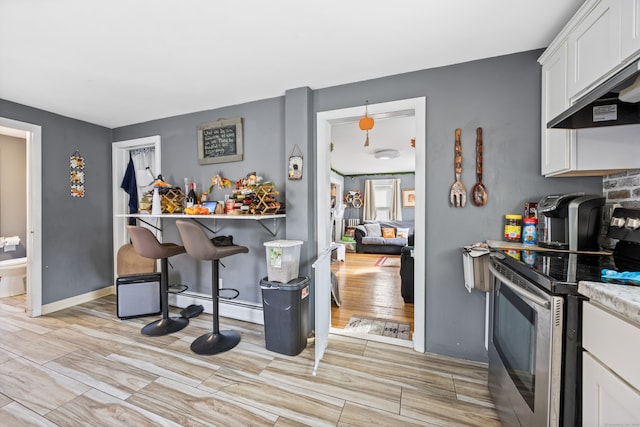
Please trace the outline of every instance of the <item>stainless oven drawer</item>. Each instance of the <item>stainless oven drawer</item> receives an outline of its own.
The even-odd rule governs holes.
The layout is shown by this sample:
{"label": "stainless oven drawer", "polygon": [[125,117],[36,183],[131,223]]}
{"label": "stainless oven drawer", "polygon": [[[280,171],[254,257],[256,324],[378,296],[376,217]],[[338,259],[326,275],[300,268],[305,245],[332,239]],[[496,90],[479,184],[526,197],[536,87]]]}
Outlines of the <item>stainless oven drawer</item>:
{"label": "stainless oven drawer", "polygon": [[559,425],[560,407],[563,324],[562,323],[564,298],[548,294],[498,261],[494,260],[489,267],[495,282],[492,294],[489,354],[489,386],[504,425],[529,426],[533,427]]}

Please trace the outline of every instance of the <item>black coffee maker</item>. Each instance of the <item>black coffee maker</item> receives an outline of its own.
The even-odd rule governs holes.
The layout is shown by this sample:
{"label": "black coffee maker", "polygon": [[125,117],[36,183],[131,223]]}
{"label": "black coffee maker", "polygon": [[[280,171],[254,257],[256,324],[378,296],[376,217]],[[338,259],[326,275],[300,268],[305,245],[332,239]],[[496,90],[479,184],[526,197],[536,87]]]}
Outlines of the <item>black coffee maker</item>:
{"label": "black coffee maker", "polygon": [[605,197],[594,195],[586,195],[582,193],[572,193],[560,195],[551,195],[544,197],[537,205],[538,217],[538,245],[542,247],[574,251],[596,251],[600,249],[599,239],[602,217],[602,209],[605,203]]}

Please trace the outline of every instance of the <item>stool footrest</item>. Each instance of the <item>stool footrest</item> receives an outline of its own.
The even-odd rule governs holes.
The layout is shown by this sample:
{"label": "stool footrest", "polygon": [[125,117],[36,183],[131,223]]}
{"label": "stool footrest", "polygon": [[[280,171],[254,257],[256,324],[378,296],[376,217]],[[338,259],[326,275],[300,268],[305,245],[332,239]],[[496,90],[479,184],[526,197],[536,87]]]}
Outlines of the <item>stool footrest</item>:
{"label": "stool footrest", "polygon": [[229,288],[222,288],[218,291],[231,291],[235,293],[235,295],[228,297],[219,296],[220,299],[225,299],[230,300],[235,299],[239,296],[239,292],[237,289]]}
{"label": "stool footrest", "polygon": [[188,290],[188,286],[183,284],[180,284],[176,285],[172,285],[168,287],[167,293],[174,294],[179,294],[184,292]]}
{"label": "stool footrest", "polygon": [[[187,292],[181,292],[181,295],[188,297],[210,301],[213,301],[213,298],[208,296]],[[218,298],[220,299],[224,299],[229,300],[236,299],[239,295],[239,291],[235,289],[229,288],[221,288],[223,289],[219,289],[219,291],[232,291],[236,294],[234,296],[228,297],[219,296]]]}

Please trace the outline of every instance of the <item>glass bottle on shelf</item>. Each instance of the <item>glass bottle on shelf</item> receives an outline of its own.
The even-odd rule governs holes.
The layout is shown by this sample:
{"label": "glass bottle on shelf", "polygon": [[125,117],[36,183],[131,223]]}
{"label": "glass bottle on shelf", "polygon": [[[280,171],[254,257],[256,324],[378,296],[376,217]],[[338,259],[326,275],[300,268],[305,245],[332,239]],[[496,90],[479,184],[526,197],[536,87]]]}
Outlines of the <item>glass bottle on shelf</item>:
{"label": "glass bottle on shelf", "polygon": [[185,208],[190,207],[187,205],[188,199],[187,201],[190,187],[190,183],[193,181],[190,178],[186,177],[184,179],[184,190],[183,207]]}
{"label": "glass bottle on shelf", "polygon": [[185,202],[187,208],[191,208],[198,204],[198,199],[196,194],[195,191],[194,182],[190,183],[189,191],[186,197]]}

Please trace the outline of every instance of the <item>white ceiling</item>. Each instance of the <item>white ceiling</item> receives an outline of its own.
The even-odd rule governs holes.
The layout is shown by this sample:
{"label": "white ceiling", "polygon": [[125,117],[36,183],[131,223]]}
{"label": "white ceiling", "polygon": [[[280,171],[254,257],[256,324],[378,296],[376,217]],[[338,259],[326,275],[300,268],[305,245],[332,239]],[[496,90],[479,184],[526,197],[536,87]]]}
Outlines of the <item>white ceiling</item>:
{"label": "white ceiling", "polygon": [[[359,118],[346,119],[341,123],[337,124],[333,123],[331,127],[331,140],[334,148],[331,154],[331,167],[343,175],[375,174],[405,172],[415,172],[415,150],[411,145],[411,139],[415,137],[415,118],[412,110],[410,116],[401,113],[391,117],[387,117],[370,114],[375,120],[373,129],[369,131],[369,147],[364,147],[366,133],[359,128]],[[399,154],[398,158],[388,159],[378,159],[374,157],[376,150],[395,149]],[[363,116],[365,111],[363,106]]]}
{"label": "white ceiling", "polygon": [[113,0],[105,1],[67,0],[0,0],[0,98],[113,128],[155,119],[283,95],[285,90],[305,86],[315,89],[467,61],[546,47],[583,1],[579,0],[466,0],[450,1],[402,0],[327,0],[314,2],[295,0]]}

